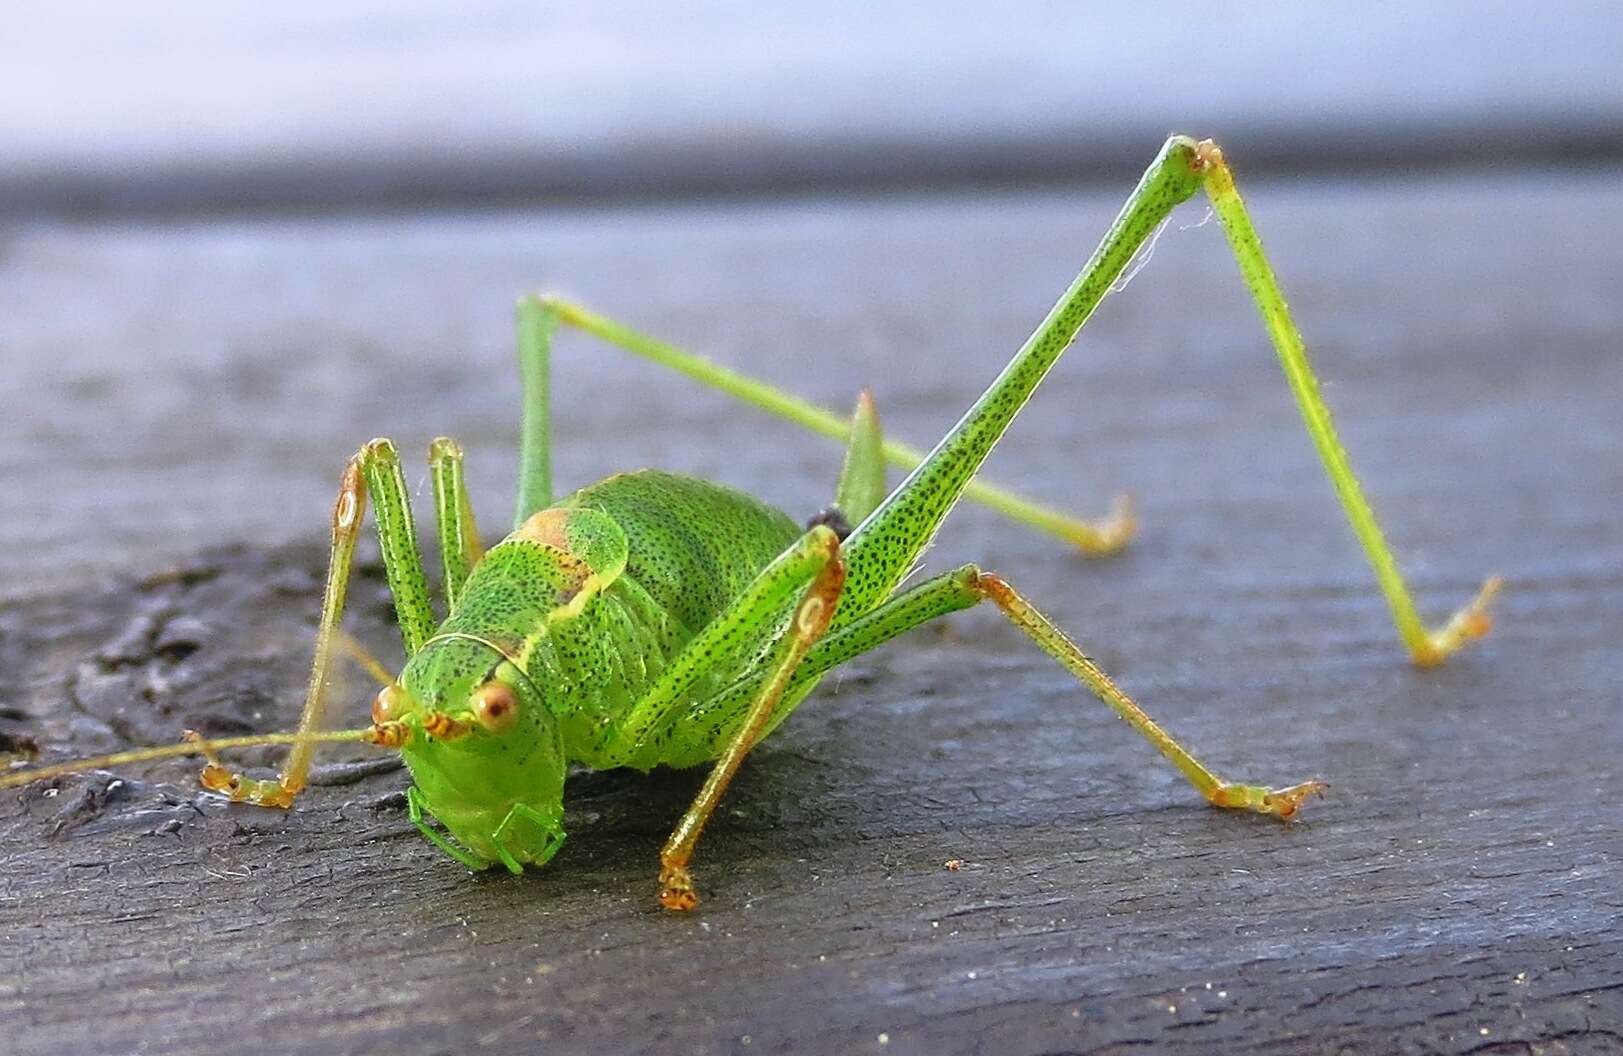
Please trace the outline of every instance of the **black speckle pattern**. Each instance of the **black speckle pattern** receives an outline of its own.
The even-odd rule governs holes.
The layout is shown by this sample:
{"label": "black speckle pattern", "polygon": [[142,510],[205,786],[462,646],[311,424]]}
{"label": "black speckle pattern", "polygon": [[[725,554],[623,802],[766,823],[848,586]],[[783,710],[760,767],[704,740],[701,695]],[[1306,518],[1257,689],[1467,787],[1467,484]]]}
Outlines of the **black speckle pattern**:
{"label": "black speckle pattern", "polygon": [[[569,554],[516,533],[489,551],[471,573],[456,613],[439,630],[488,641],[519,662],[557,722],[568,758],[596,767],[618,765],[623,761],[613,752],[623,720],[680,651],[742,592],[761,570],[803,534],[787,516],[739,492],[696,479],[652,470],[618,475],[573,494],[560,504],[561,509],[589,509],[608,516],[626,536],[625,570],[568,616],[562,613],[580,585],[583,570]],[[456,710],[500,658],[493,650],[462,637],[437,640],[411,661],[407,679],[425,686],[423,706]],[[718,666],[694,687],[695,698],[712,694],[755,658],[751,656]],[[662,729],[648,764],[669,761],[659,756],[669,740],[691,741],[688,730]],[[710,756],[706,738],[699,759]]]}
{"label": "black speckle pattern", "polygon": [[933,451],[850,537],[846,546],[848,576],[835,626],[845,625],[882,602],[903,579],[1010,423],[1141,247],[1173,209],[1200,188],[1193,141],[1176,136],[1167,143],[1083,271],[1008,365]]}

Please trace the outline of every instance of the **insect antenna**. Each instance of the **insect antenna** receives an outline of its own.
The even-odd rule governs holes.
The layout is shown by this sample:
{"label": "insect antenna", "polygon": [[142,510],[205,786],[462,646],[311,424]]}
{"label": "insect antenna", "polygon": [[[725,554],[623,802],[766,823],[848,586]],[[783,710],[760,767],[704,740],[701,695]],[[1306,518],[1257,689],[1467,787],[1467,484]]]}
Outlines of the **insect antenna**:
{"label": "insect antenna", "polygon": [[68,774],[151,760],[198,755],[209,755],[218,750],[266,745],[289,745],[323,743],[377,743],[377,727],[302,733],[283,732],[205,739],[189,735],[183,743],[136,749],[37,767],[29,767],[0,775],[0,789],[20,787],[34,782]]}
{"label": "insect antenna", "polygon": [[341,628],[336,627],[332,628],[332,640],[340,649],[361,666],[382,686],[393,685],[395,681],[383,664],[357,639]]}

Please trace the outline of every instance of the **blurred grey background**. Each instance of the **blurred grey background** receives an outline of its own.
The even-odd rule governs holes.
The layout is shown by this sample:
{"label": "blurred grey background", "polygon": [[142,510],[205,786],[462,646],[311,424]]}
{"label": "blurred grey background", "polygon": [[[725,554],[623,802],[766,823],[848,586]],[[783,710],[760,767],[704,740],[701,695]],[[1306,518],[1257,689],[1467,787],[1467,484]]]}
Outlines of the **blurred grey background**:
{"label": "blurred grey background", "polygon": [[10,6],[0,40],[0,209],[13,216],[255,208],[366,209],[555,198],[563,201],[908,186],[1117,178],[1171,129],[1221,136],[1254,169],[1469,165],[1615,159],[1623,140],[1623,15],[1615,4],[1173,2],[1107,5],[1026,2],[899,4],[604,3],[224,2],[117,5],[71,2]]}

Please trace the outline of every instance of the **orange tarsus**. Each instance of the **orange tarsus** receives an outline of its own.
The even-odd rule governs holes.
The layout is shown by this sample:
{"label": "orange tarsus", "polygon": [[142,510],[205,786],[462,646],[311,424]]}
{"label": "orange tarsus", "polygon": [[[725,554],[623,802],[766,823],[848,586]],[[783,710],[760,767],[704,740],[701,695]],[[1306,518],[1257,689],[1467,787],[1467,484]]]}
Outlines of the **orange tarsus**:
{"label": "orange tarsus", "polygon": [[1291,820],[1309,797],[1323,794],[1329,787],[1328,783],[1321,781],[1311,781],[1288,791],[1283,800],[1284,806],[1277,812],[1277,816],[1283,820]]}
{"label": "orange tarsus", "polygon": [[659,900],[664,909],[681,912],[691,911],[698,905],[700,900],[693,886],[691,875],[686,868],[678,865],[667,865],[661,870],[660,882],[661,888]]}
{"label": "orange tarsus", "polygon": [[1077,539],[1076,544],[1084,555],[1090,557],[1106,557],[1123,550],[1136,534],[1138,525],[1135,504],[1131,495],[1123,493],[1114,499],[1109,513],[1105,517],[1091,523],[1095,533],[1085,539]]}
{"label": "orange tarsus", "polygon": [[1254,786],[1234,785],[1220,786],[1209,795],[1210,802],[1219,808],[1251,810],[1260,813],[1270,814],[1285,822],[1294,818],[1309,797],[1321,794],[1329,788],[1327,782],[1313,780],[1288,788],[1265,791]]}

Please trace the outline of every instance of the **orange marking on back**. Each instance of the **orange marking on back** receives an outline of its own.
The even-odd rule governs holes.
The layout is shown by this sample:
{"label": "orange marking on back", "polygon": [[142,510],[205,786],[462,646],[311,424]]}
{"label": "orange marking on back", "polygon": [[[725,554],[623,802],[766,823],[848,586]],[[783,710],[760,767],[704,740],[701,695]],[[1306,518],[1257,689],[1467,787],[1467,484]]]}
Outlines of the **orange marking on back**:
{"label": "orange marking on back", "polygon": [[560,508],[550,508],[539,511],[526,520],[513,534],[517,537],[527,539],[556,549],[565,553],[570,553],[566,532],[566,527],[571,515],[571,510]]}

